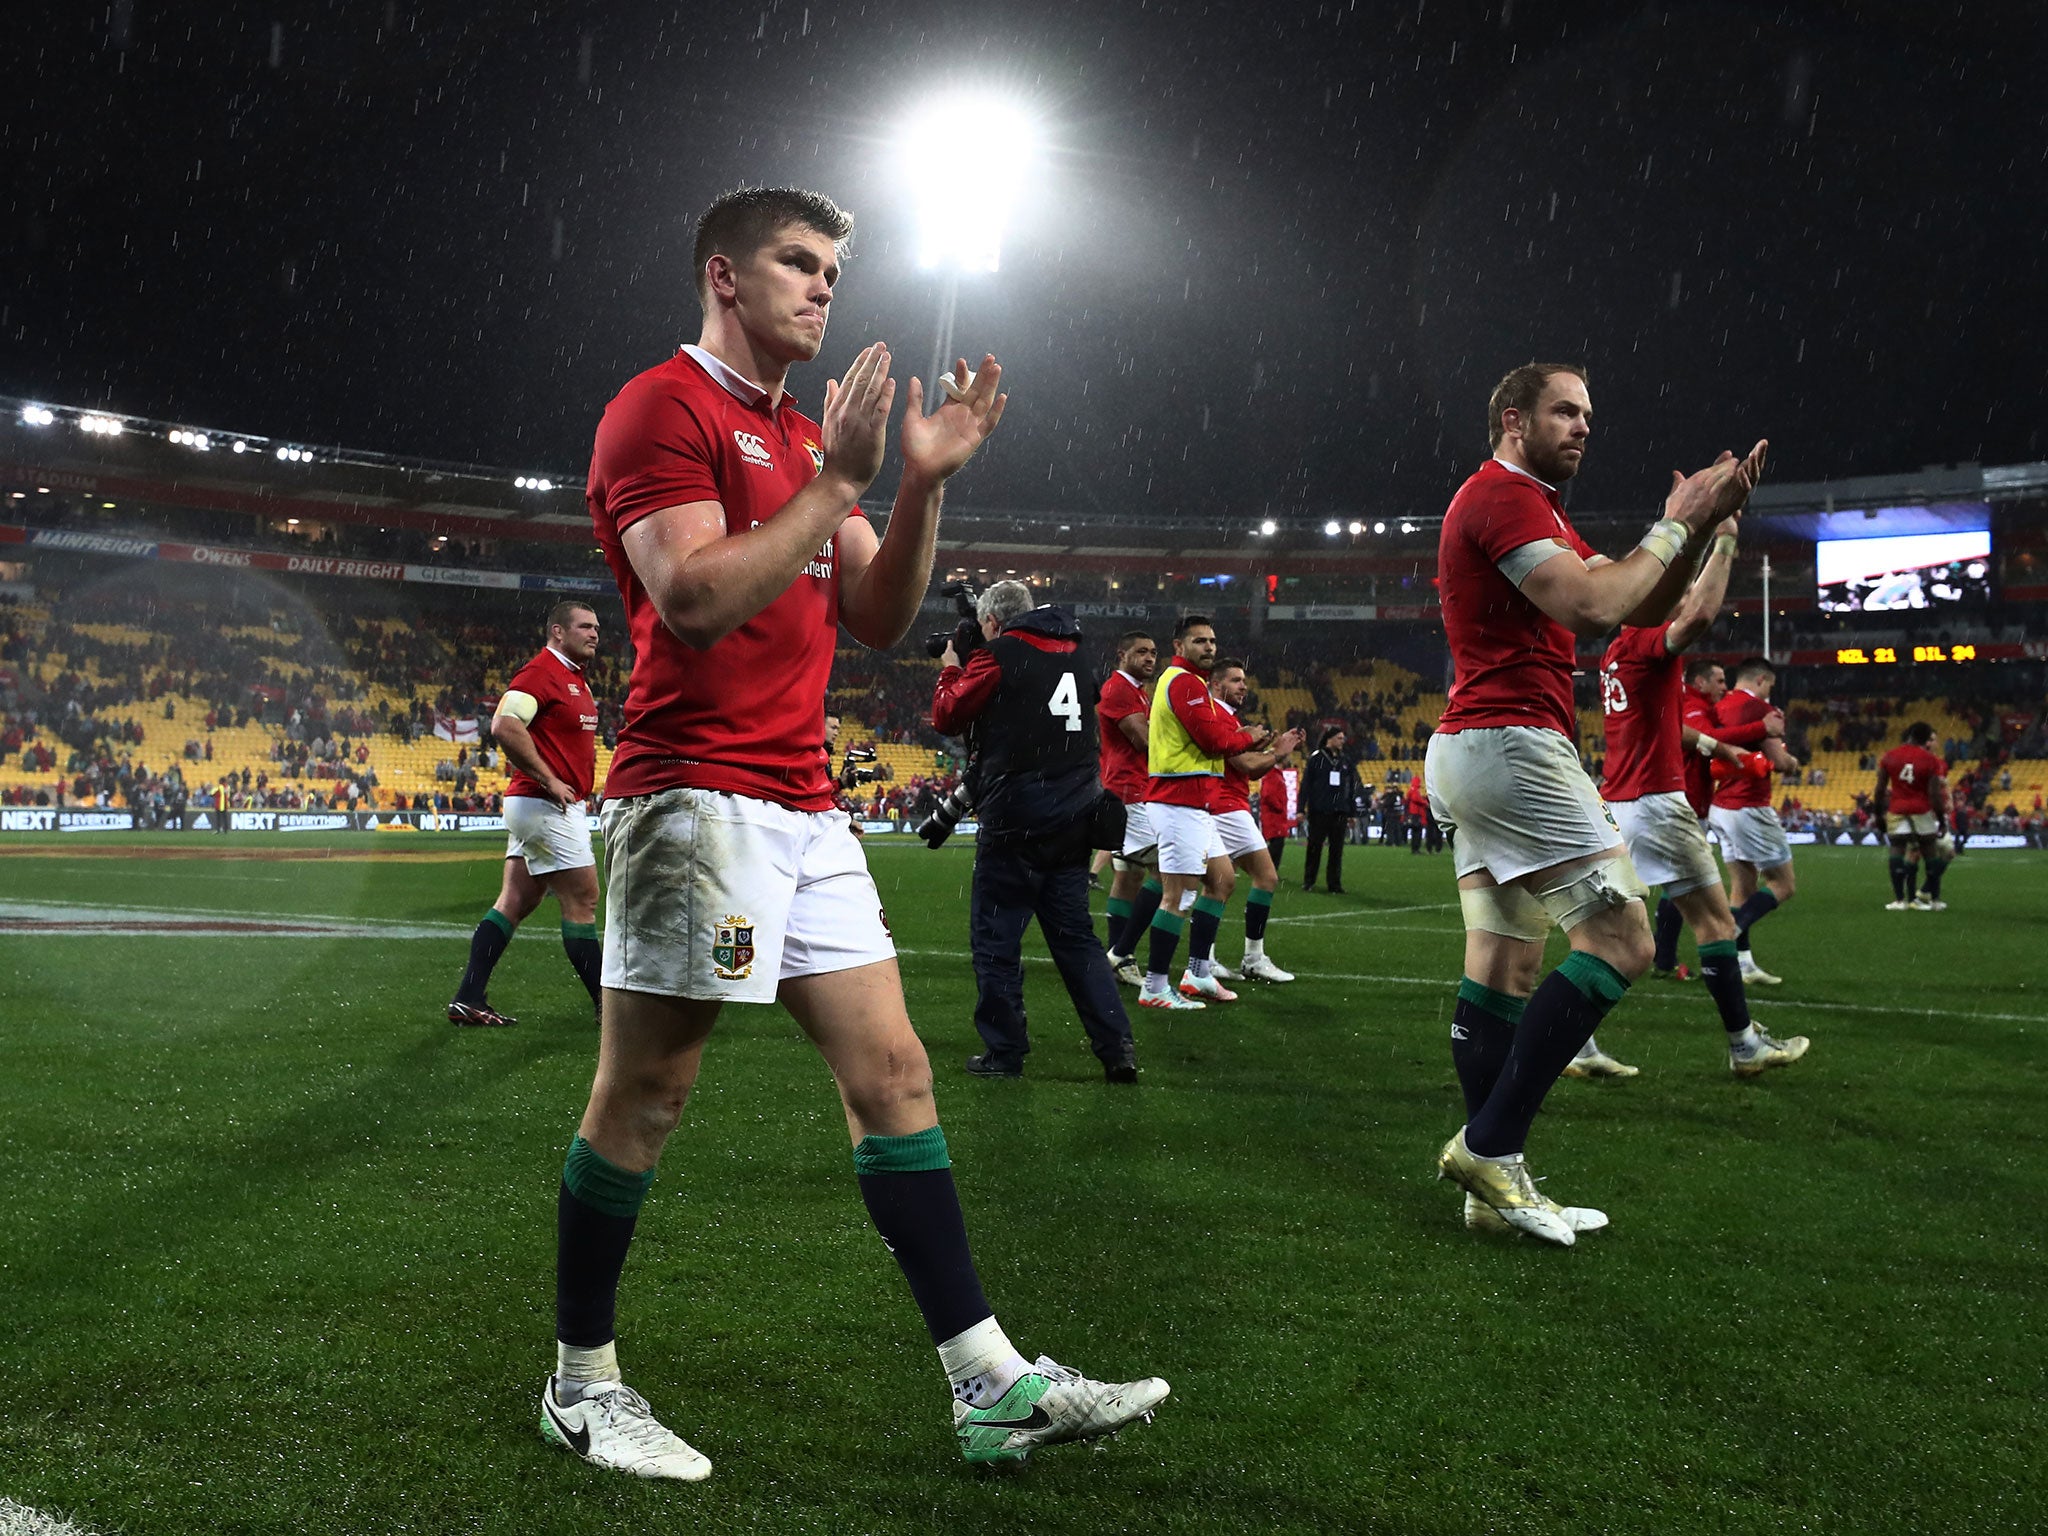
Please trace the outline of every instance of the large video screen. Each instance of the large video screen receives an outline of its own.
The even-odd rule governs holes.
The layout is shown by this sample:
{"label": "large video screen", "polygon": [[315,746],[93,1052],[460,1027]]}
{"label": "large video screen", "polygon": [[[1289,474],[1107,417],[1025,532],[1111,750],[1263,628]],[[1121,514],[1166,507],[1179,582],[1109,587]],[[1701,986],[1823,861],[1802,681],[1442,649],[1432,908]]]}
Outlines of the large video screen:
{"label": "large video screen", "polygon": [[1969,601],[1987,602],[1992,594],[1990,530],[1930,532],[1857,539],[1822,539],[1815,542],[1819,609],[1834,613],[1865,613],[1928,609]]}

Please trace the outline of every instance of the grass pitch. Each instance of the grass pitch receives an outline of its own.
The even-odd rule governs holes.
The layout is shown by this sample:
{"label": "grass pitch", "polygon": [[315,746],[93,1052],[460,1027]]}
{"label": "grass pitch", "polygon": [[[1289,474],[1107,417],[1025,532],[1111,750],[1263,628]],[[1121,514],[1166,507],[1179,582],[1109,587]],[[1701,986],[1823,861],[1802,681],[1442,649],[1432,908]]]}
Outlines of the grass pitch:
{"label": "grass pitch", "polygon": [[[553,1208],[560,1163],[588,1087],[595,1033],[546,908],[505,956],[491,993],[516,1030],[455,1031],[439,1016],[498,875],[487,839],[413,839],[405,847],[473,858],[273,862],[113,856],[81,837],[36,858],[0,857],[0,920],[34,906],[98,931],[0,933],[0,1302],[9,1338],[0,1493],[106,1532],[975,1531],[2009,1531],[2036,1525],[2044,1489],[2043,1257],[2038,1218],[2048,1015],[2041,982],[2048,858],[2028,853],[1967,856],[1950,874],[1947,914],[1891,914],[1881,853],[1802,849],[1800,899],[1758,929],[1758,955],[1788,980],[1755,1000],[1766,1028],[1814,1037],[1807,1060],[1752,1084],[1734,1083],[1700,987],[1641,984],[1600,1034],[1642,1077],[1555,1090],[1529,1149],[1554,1196],[1607,1208],[1615,1224],[1569,1251],[1467,1234],[1432,1158],[1463,1116],[1444,1038],[1461,945],[1446,860],[1353,849],[1344,898],[1282,890],[1269,946],[1302,980],[1189,1018],[1137,1017],[1142,1086],[1106,1089],[1049,964],[1028,969],[1036,1051],[1021,1082],[974,1081],[964,909],[970,850],[872,845],[989,1293],[1013,1339],[1099,1375],[1164,1374],[1175,1389],[1157,1420],[1102,1449],[1058,1448],[1011,1475],[976,1474],[952,1448],[944,1381],[898,1274],[866,1223],[827,1074],[779,1011],[730,1009],[642,1220],[621,1303],[626,1376],[718,1469],[704,1486],[647,1485],[587,1468],[539,1441],[535,1398],[551,1359]],[[196,911],[330,929],[283,937],[162,931]],[[1222,952],[1242,947],[1234,902]]]}

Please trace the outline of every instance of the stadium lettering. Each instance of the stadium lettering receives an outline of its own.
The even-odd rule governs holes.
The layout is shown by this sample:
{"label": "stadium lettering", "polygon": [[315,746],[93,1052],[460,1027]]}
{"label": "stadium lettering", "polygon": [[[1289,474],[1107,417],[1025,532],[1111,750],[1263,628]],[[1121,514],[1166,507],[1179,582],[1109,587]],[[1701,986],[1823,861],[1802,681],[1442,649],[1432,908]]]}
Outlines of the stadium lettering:
{"label": "stadium lettering", "polygon": [[191,555],[195,562],[227,567],[246,568],[253,564],[250,552],[230,550],[206,546],[192,546]]}

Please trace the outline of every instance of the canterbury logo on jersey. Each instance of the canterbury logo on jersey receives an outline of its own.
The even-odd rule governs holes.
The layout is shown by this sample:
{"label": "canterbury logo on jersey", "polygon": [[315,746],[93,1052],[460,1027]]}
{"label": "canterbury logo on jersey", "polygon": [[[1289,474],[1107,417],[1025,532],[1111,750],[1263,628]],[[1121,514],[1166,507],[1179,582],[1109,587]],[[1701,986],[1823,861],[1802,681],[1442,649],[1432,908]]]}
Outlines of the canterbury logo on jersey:
{"label": "canterbury logo on jersey", "polygon": [[766,445],[760,436],[735,429],[733,433],[734,440],[742,456],[748,463],[765,468],[774,468],[774,463]]}

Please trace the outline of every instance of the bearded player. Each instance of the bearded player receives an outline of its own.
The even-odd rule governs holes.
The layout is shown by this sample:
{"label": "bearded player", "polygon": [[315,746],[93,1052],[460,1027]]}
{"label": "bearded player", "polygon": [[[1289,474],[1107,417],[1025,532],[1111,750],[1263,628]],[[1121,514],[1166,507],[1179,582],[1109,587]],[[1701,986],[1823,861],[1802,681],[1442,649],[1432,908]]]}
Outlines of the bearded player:
{"label": "bearded player", "polygon": [[[1886,910],[1947,910],[1940,896],[1941,878],[1950,860],[1943,856],[1949,801],[1945,762],[1930,750],[1934,727],[1918,721],[1907,729],[1904,742],[1888,751],[1879,762],[1872,807],[1881,832],[1889,841],[1889,863],[1894,895]],[[1915,889],[1923,869],[1927,880],[1924,893]]]}
{"label": "bearded player", "polygon": [[[1757,1029],[1750,1017],[1735,941],[1735,927],[1711,848],[1685,790],[1688,760],[1706,770],[1717,755],[1731,762],[1753,756],[1694,731],[1689,759],[1681,713],[1682,654],[1708,630],[1723,602],[1737,544],[1737,519],[1731,518],[1716,535],[1707,559],[1667,624],[1623,628],[1605,651],[1599,672],[1606,731],[1606,776],[1602,791],[1641,879],[1664,890],[1696,937],[1703,981],[1725,1027],[1731,1072],[1745,1078],[1798,1059],[1810,1045],[1803,1035],[1779,1043]],[[1635,1075],[1601,1051],[1591,1037],[1566,1072],[1575,1076]]]}
{"label": "bearded player", "polygon": [[694,261],[704,322],[699,342],[626,384],[599,425],[587,493],[595,529],[624,599],[637,658],[603,813],[609,866],[603,1024],[596,1078],[558,1193],[557,1366],[542,1395],[543,1433],[592,1462],[645,1476],[699,1480],[711,1467],[622,1382],[614,1341],[616,1293],[638,1213],[723,1005],[781,1002],[819,1051],[839,1086],[860,1190],[874,1225],[904,1273],[951,1384],[953,1431],[969,1461],[1019,1460],[1041,1445],[1105,1434],[1148,1412],[1168,1394],[1164,1381],[1099,1384],[1049,1360],[1025,1361],[996,1322],[976,1273],[933,1100],[929,1060],[908,1018],[895,953],[860,845],[832,804],[833,780],[823,743],[825,690],[839,627],[870,648],[894,646],[913,623],[930,577],[942,488],[997,426],[1006,402],[993,356],[974,374],[957,362],[947,403],[927,417],[920,381],[911,379],[901,438],[903,474],[886,537],[878,538],[857,503],[882,466],[894,389],[886,343],[865,347],[842,380],[827,381],[821,423],[799,415],[784,385],[790,368],[819,354],[852,220],[823,196],[784,188],[722,196],[699,222]]}
{"label": "bearded player", "polygon": [[1114,858],[1112,881],[1106,904],[1106,951],[1119,980],[1132,987],[1142,986],[1143,977],[1132,955],[1158,909],[1163,889],[1156,873],[1156,846],[1145,801],[1151,685],[1157,665],[1157,645],[1149,634],[1134,629],[1118,637],[1117,666],[1103,683],[1097,701],[1099,773],[1104,788],[1126,806],[1125,842]]}
{"label": "bearded player", "polygon": [[[1226,758],[1223,776],[1214,783],[1209,807],[1226,857],[1253,880],[1245,911],[1245,950],[1241,965],[1234,970],[1218,965],[1214,967],[1224,980],[1252,979],[1284,984],[1296,978],[1266,957],[1264,937],[1278,883],[1278,872],[1259,823],[1250,810],[1251,778],[1264,776],[1301,744],[1305,732],[1290,728],[1261,749],[1234,754]],[[1211,693],[1218,707],[1234,721],[1250,690],[1244,663],[1227,657],[1218,661],[1211,676]]]}
{"label": "bearded player", "polygon": [[[1452,498],[1440,535],[1439,585],[1455,680],[1426,757],[1428,790],[1438,819],[1454,836],[1455,868],[1466,931],[1465,963],[1451,1029],[1453,1058],[1466,1101],[1467,1121],[1438,1156],[1439,1173],[1466,1190],[1466,1224],[1479,1229],[1512,1228],[1564,1246],[1608,1221],[1596,1210],[1564,1207],[1537,1191],[1523,1154],[1530,1127],[1551,1085],[1652,959],[1643,888],[1612,819],[1579,764],[1572,686],[1575,635],[1601,635],[1619,624],[1661,625],[1677,605],[1706,536],[1740,507],[1763,469],[1765,442],[1740,461],[1727,454],[1690,478],[1674,475],[1662,516],[1623,559],[1599,557],[1572,528],[1559,490],[1579,469],[1591,432],[1592,406],[1583,369],[1531,363],[1507,373],[1487,406],[1492,456]],[[1553,925],[1566,931],[1571,953],[1537,985],[1545,940]]]}
{"label": "bearded player", "polygon": [[600,1004],[601,950],[595,926],[598,885],[586,807],[594,783],[597,707],[583,671],[599,649],[598,615],[585,603],[564,600],[551,609],[545,627],[547,646],[514,674],[500,697],[490,729],[513,768],[502,809],[508,835],[500,894],[473,934],[469,962],[446,1017],[462,1026],[511,1026],[517,1021],[489,1006],[486,989],[495,966],[519,925],[552,893],[560,906],[562,944],[573,968],[589,992],[594,1011]]}

